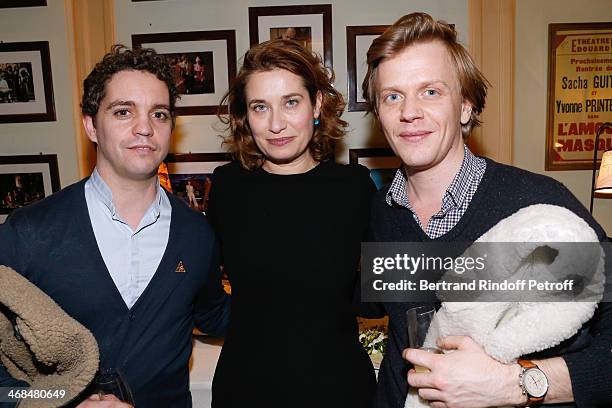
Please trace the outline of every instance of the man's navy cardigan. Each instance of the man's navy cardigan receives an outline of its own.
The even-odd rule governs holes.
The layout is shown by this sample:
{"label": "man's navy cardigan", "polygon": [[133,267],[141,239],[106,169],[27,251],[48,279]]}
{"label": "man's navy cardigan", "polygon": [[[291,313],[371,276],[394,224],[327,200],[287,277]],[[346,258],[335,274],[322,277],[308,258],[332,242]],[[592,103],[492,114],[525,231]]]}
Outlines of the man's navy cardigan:
{"label": "man's navy cardigan", "polygon": [[[90,330],[96,338],[100,351],[100,367],[117,368],[123,372],[133,393],[137,407],[191,407],[188,364],[192,348],[192,331],[195,323],[201,330],[214,335],[223,335],[229,319],[229,299],[223,291],[220,281],[217,244],[212,230],[204,216],[190,209],[176,197],[169,195],[172,213],[168,244],[158,268],[146,289],[131,309],[126,306],[107,269],[98,248],[89,217],[84,192],[85,179],[41,201],[14,212],[0,228],[0,264],[8,265],[22,274],[46,293],[66,312]],[[0,364],[0,384],[10,384],[13,379],[8,377],[5,369]],[[184,273],[176,270],[180,261],[184,265]]]}

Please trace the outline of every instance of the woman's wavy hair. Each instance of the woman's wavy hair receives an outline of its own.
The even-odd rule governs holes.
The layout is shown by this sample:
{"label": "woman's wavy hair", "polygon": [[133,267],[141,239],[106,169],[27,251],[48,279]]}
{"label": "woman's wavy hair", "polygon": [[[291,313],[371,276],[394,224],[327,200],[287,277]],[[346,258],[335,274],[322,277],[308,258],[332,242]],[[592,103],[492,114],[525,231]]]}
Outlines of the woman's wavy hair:
{"label": "woman's wavy hair", "polygon": [[169,108],[172,119],[172,126],[174,127],[176,115],[175,107],[177,99],[180,98],[170,64],[163,55],[158,54],[153,48],[136,48],[132,50],[120,44],[114,44],[111,49],[93,69],[84,81],[84,90],[81,105],[82,113],[95,118],[106,92],[106,85],[116,73],[126,70],[144,71],[152,74],[167,85],[169,93]]}
{"label": "woman's wavy hair", "polygon": [[302,47],[299,43],[289,40],[278,39],[265,42],[254,46],[244,55],[242,68],[221,101],[228,104],[229,113],[227,117],[219,115],[220,120],[226,125],[229,134],[224,141],[233,155],[244,168],[251,170],[258,168],[264,163],[265,157],[257,147],[247,120],[246,86],[252,74],[280,69],[286,70],[300,77],[313,105],[316,103],[317,93],[321,94],[322,99],[319,120],[319,124],[315,126],[314,133],[309,145],[310,152],[316,161],[325,161],[334,157],[336,143],[345,135],[347,122],[340,118],[346,105],[344,99],[332,84],[334,77],[333,71],[324,67],[320,58],[315,54]]}
{"label": "woman's wavy hair", "polygon": [[411,45],[434,41],[439,41],[444,44],[449,52],[450,58],[456,70],[459,80],[462,98],[472,104],[471,116],[469,121],[461,126],[463,138],[467,138],[470,134],[472,129],[480,125],[479,116],[485,105],[488,82],[476,65],[468,52],[457,40],[457,34],[453,26],[443,21],[436,21],[429,14],[418,12],[406,15],[400,18],[381,35],[374,40],[367,53],[367,59],[368,69],[362,85],[363,95],[368,104],[368,111],[378,115],[377,108],[377,91],[375,85],[378,65],[384,60],[393,57]]}

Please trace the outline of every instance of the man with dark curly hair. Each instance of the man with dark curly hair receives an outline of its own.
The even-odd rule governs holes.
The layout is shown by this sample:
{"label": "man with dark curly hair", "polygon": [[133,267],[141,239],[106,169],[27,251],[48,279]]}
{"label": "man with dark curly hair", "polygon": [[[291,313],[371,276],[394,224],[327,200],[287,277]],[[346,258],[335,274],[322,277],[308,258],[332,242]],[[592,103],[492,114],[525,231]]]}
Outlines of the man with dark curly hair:
{"label": "man with dark curly hair", "polygon": [[[178,96],[170,65],[152,49],[129,49],[117,44],[94,68],[85,80],[82,103],[83,123],[88,137],[96,146],[96,167],[90,176],[37,203],[14,212],[0,228],[0,264],[11,266],[48,294],[69,314],[90,330],[97,340],[100,352],[100,371],[119,371],[131,389],[136,407],[191,407],[188,364],[192,348],[192,332],[194,324],[207,333],[221,336],[226,328],[229,312],[229,301],[221,286],[216,239],[205,217],[162,189],[157,176],[158,167],[168,152],[175,115],[175,104]],[[84,392],[77,402],[84,406],[126,406],[117,400],[103,402],[92,390]],[[0,364],[0,386],[18,385]],[[111,395],[101,399],[114,399]]]}

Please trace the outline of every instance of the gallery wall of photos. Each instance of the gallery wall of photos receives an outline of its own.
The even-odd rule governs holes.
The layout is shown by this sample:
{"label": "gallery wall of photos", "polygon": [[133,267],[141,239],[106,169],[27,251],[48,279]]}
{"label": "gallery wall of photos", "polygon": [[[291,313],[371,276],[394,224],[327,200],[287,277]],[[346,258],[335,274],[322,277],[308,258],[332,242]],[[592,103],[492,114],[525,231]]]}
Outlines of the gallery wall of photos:
{"label": "gallery wall of photos", "polygon": [[0,223],[16,208],[38,201],[76,180],[76,158],[73,114],[74,106],[72,91],[66,29],[64,3],[53,0],[8,0],[0,2]]}
{"label": "gallery wall of photos", "polygon": [[[366,115],[365,102],[359,90],[366,71],[365,54],[372,40],[401,15],[407,12],[404,2],[389,2],[389,10],[377,17],[371,15],[370,2],[333,1],[327,4],[308,4],[304,2],[228,2],[223,5],[209,4],[196,19],[192,17],[194,9],[169,0],[161,1],[138,1],[117,5],[126,18],[117,20],[117,38],[132,45],[151,47],[168,56],[177,74],[182,98],[178,105],[180,115],[173,148],[177,155],[171,155],[170,160],[181,157],[181,163],[166,162],[172,189],[194,208],[205,208],[207,194],[212,178],[208,168],[224,163],[214,155],[223,153],[220,136],[225,131],[215,115],[219,112],[217,105],[240,66],[242,57],[250,45],[277,38],[293,39],[320,56],[325,65],[335,73],[335,85],[345,96],[347,105],[344,117],[350,123],[350,133],[338,149],[337,160],[346,163],[350,161],[368,166],[372,169],[372,176],[379,185],[390,178],[399,163],[392,153],[371,117]],[[181,28],[158,17],[171,10],[175,21],[182,21]],[[452,18],[465,21],[466,11],[454,7]],[[423,2],[422,9],[441,15],[441,10],[432,10],[432,6]],[[195,196],[190,199],[186,187],[187,181]],[[209,129],[208,137],[202,137],[202,128]],[[222,106],[220,110],[223,114],[228,107]],[[185,173],[187,168],[193,169],[193,173]]]}
{"label": "gallery wall of photos", "polygon": [[[387,160],[392,154],[370,117],[365,117],[365,104],[359,89],[365,74],[365,53],[372,40],[396,18],[397,14],[389,13],[383,18],[387,24],[369,25],[346,25],[338,22],[338,14],[352,24],[359,23],[363,18],[347,18],[341,4],[308,4],[262,5],[231,1],[219,10],[217,2],[194,3],[174,0],[124,0],[115,2],[116,41],[132,47],[150,47],[165,55],[173,68],[181,97],[177,105],[178,120],[170,155],[161,169],[164,176],[167,172],[167,187],[195,209],[205,212],[207,192],[210,188],[214,167],[228,160],[217,160],[225,154],[221,142],[224,130],[216,115],[227,113],[227,106],[220,106],[221,99],[236,75],[242,54],[252,45],[275,38],[293,39],[320,56],[325,66],[336,73],[336,85],[347,98],[346,116],[351,126],[351,134],[339,148],[337,160],[343,162],[353,161],[372,165],[373,175],[379,184],[393,172],[398,160]],[[20,41],[0,43],[0,123],[55,122],[57,118],[54,99],[53,68],[51,62],[53,47],[48,41]],[[42,12],[47,8],[58,8],[57,0],[11,0],[9,7]],[[7,208],[17,205],[15,200],[8,200],[8,193],[18,187],[8,184],[0,189]],[[380,152],[380,160],[371,155]],[[35,196],[41,198],[46,195],[42,193]],[[172,13],[173,19],[165,18]]]}
{"label": "gallery wall of photos", "polygon": [[[215,115],[227,112],[227,107],[218,108],[221,99],[240,67],[243,54],[253,44],[275,38],[289,38],[299,42],[320,56],[326,66],[335,72],[335,85],[346,98],[347,106],[344,116],[350,127],[349,134],[337,151],[337,161],[349,163],[349,154],[371,154],[370,148],[387,149],[386,142],[371,117],[365,115],[364,101],[357,89],[365,74],[365,52],[372,39],[407,10],[404,1],[390,0],[382,10],[372,13],[371,2],[364,0],[342,0],[319,4],[293,0],[284,1],[230,0],[222,2],[179,0],[115,0],[114,5],[114,41],[131,46],[152,47],[167,56],[175,71],[181,97],[178,107],[178,118],[169,157],[165,164],[172,190],[188,200],[187,187],[194,188],[197,205],[192,201],[192,207],[203,210],[213,168],[226,161],[217,159],[225,153],[221,142],[226,129]],[[16,142],[7,147],[6,153],[22,156],[56,154],[63,187],[80,179],[76,142],[79,123],[78,95],[70,94],[74,88],[71,67],[70,35],[64,9],[67,0],[11,0],[2,3],[0,13],[10,17],[3,29],[13,34],[1,39],[0,52],[0,138],[5,131]],[[422,0],[413,5],[440,18],[452,19],[467,28],[467,8],[450,0],[435,4]],[[391,153],[386,150],[382,158],[387,173],[395,164],[384,158]],[[37,27],[17,24],[20,19],[36,22]],[[357,162],[381,162],[355,155]],[[8,186],[0,192],[4,196],[10,190]],[[34,135],[42,128],[44,137]]]}
{"label": "gallery wall of photos", "polygon": [[[470,1],[389,0],[375,6],[370,0],[336,0],[320,3],[303,0],[233,0],[219,1],[181,0],[114,0],[113,5],[113,40],[129,46],[142,45],[152,46],[168,56],[176,71],[182,96],[171,152],[178,155],[224,153],[221,136],[226,132],[216,116],[218,104],[229,83],[240,67],[242,54],[254,43],[277,37],[292,38],[320,55],[327,66],[335,71],[335,85],[345,97],[347,104],[343,118],[349,122],[349,134],[338,147],[337,160],[347,164],[351,159],[367,166],[376,165],[377,178],[389,177],[393,164],[384,150],[381,157],[366,156],[387,146],[378,126],[370,115],[365,115],[360,86],[365,73],[365,53],[371,41],[400,16],[413,11],[423,11],[454,24],[462,43],[470,47]],[[68,0],[7,0],[0,3],[2,22],[0,45],[0,69],[4,74],[4,83],[0,81],[0,155],[20,155],[57,154],[61,187],[76,182],[83,174],[77,141],[80,124],[79,99],[74,84],[75,71]],[[516,1],[516,53],[521,63],[516,65],[517,118],[529,117],[529,121],[516,120],[514,155],[515,164],[532,171],[544,172],[544,148],[542,136],[545,132],[547,64],[546,28],[551,21],[582,22],[599,21],[608,9],[606,0],[585,0],[588,7],[579,7],[564,0],[564,7],[552,7],[554,0],[542,0],[540,7],[525,1]],[[557,171],[547,173],[563,182],[584,202],[584,177],[581,172]],[[612,228],[612,219],[602,219],[605,229]],[[610,200],[599,200],[605,214]]]}

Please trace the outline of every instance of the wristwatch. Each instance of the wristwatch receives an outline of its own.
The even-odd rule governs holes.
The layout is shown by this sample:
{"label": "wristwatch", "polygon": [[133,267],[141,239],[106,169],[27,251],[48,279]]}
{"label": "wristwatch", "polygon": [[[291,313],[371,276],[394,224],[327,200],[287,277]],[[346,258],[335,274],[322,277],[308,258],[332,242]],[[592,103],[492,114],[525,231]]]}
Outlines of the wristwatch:
{"label": "wristwatch", "polygon": [[544,372],[540,370],[536,364],[529,360],[518,359],[518,363],[522,369],[519,375],[519,386],[521,387],[523,395],[527,395],[527,402],[525,406],[534,406],[542,403],[548,390],[549,386],[548,380]]}

